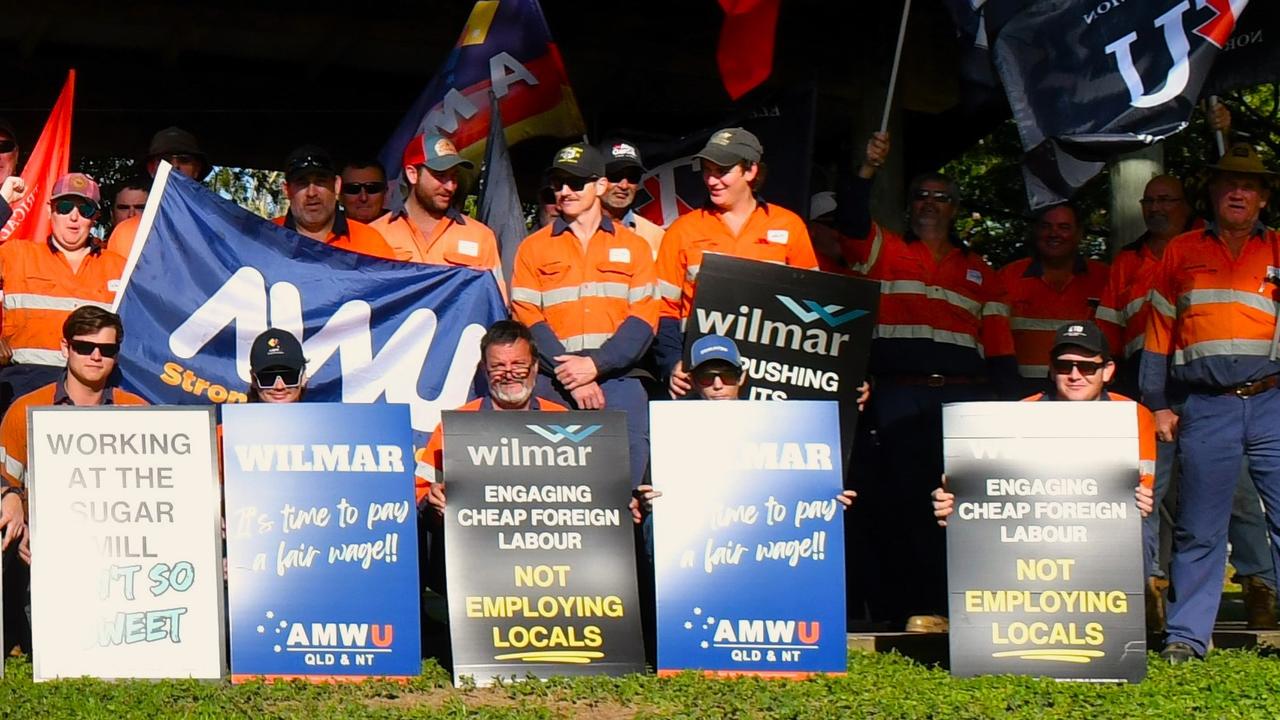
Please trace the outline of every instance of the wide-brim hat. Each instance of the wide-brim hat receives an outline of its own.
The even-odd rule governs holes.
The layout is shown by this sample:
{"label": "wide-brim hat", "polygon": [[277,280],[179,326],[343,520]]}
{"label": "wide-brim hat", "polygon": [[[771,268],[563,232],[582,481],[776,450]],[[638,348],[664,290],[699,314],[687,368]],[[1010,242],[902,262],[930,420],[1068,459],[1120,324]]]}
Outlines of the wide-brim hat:
{"label": "wide-brim hat", "polygon": [[1216,164],[1209,166],[1213,171],[1268,176],[1276,176],[1275,172],[1267,170],[1257,150],[1250,143],[1238,142],[1232,144]]}

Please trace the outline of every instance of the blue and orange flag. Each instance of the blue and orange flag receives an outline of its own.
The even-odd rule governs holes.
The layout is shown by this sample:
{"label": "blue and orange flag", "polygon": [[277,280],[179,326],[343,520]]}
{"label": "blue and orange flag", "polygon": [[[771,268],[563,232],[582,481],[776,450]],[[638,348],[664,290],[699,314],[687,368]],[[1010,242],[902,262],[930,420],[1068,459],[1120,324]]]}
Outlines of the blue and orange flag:
{"label": "blue and orange flag", "polygon": [[408,142],[417,134],[434,132],[451,138],[461,154],[476,163],[482,158],[488,134],[490,117],[488,92],[492,89],[499,102],[508,145],[535,136],[569,137],[583,134],[585,127],[559,52],[537,0],[481,0],[476,3],[454,49],[385,144],[379,158],[391,178],[400,176],[402,155]]}

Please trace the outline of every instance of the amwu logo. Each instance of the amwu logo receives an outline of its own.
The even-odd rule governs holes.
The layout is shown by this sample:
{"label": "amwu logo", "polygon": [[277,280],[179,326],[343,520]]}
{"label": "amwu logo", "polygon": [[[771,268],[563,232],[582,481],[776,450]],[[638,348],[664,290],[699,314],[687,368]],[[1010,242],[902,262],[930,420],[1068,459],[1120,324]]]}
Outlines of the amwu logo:
{"label": "amwu logo", "polygon": [[600,429],[601,425],[584,426],[580,425],[552,425],[542,426],[530,424],[525,426],[551,443],[558,443],[562,440],[568,440],[577,445]]}
{"label": "amwu logo", "polygon": [[[1129,92],[1131,107],[1142,108],[1155,107],[1171,100],[1183,92],[1191,76],[1189,39],[1183,23],[1183,14],[1194,5],[1196,9],[1209,8],[1214,14],[1213,18],[1197,27],[1193,32],[1220,49],[1225,45],[1247,0],[1184,0],[1154,19],[1153,26],[1162,31],[1172,62],[1162,85],[1149,94],[1132,56],[1131,46],[1137,38],[1137,31],[1132,31],[1105,46],[1105,53],[1115,55],[1119,71]],[[1092,19],[1086,15],[1086,24]]]}
{"label": "amwu logo", "polygon": [[781,295],[774,295],[780,302],[804,322],[809,323],[821,318],[829,327],[837,327],[867,314],[867,310],[854,309],[843,312],[844,306],[833,304],[824,306],[813,300],[806,300],[802,301],[807,310],[801,307],[797,301],[789,297]]}

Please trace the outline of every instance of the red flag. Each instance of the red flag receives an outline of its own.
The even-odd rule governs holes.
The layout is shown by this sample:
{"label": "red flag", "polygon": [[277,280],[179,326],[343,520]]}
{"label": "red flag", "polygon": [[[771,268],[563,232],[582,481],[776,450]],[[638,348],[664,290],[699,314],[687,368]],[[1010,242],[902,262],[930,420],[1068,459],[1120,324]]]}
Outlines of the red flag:
{"label": "red flag", "polygon": [[43,241],[50,233],[49,213],[43,211],[47,204],[55,180],[69,170],[72,113],[75,79],[75,70],[70,70],[66,82],[39,138],[21,174],[26,187],[25,195],[13,208],[13,215],[0,231],[0,243],[12,238]]}
{"label": "red flag", "polygon": [[724,85],[732,99],[737,99],[763,82],[771,73],[780,0],[718,0],[725,14],[718,45],[717,60]]}

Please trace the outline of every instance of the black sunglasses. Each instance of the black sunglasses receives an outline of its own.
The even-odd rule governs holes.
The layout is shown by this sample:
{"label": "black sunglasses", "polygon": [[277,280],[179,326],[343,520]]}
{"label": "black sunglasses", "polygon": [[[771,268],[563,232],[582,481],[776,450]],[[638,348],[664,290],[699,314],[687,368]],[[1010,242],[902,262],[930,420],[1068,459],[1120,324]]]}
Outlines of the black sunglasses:
{"label": "black sunglasses", "polygon": [[641,170],[633,167],[608,173],[606,177],[610,183],[619,183],[625,180],[634,185],[639,183],[643,174]]}
{"label": "black sunglasses", "polygon": [[145,208],[145,203],[141,204],[116,204],[112,207],[117,210],[130,210],[143,211]]}
{"label": "black sunglasses", "polygon": [[568,186],[571,192],[581,192],[588,185],[599,178],[593,177],[586,177],[586,178],[564,175],[566,176],[555,176],[548,178],[547,183],[548,188],[554,192],[560,190],[562,186]]}
{"label": "black sunglasses", "polygon": [[17,147],[17,142],[11,139],[4,140],[0,140],[0,153],[9,153],[15,151]]}
{"label": "black sunglasses", "polygon": [[63,215],[67,215],[71,213],[73,209],[78,209],[81,216],[87,218],[91,218],[96,216],[99,210],[97,203],[87,199],[75,199],[65,198],[54,201],[53,209],[56,214]]}
{"label": "black sunglasses", "polygon": [[1090,376],[1096,373],[1105,366],[1106,362],[1060,359],[1055,359],[1050,363],[1055,373],[1066,375],[1071,373],[1073,369],[1079,369],[1082,375],[1086,376]]}
{"label": "black sunglasses", "polygon": [[913,198],[915,200],[923,200],[932,199],[944,203],[949,203],[953,200],[951,194],[945,191],[935,190],[920,189],[915,191]]}
{"label": "black sunglasses", "polygon": [[742,375],[741,371],[729,368],[723,369],[716,369],[697,371],[694,375],[695,381],[701,386],[708,387],[714,384],[715,378],[720,378],[722,383],[726,385],[735,385],[740,382]]}
{"label": "black sunglasses", "polygon": [[281,379],[286,390],[300,386],[302,375],[302,370],[293,368],[272,368],[255,372],[254,376],[259,388],[264,389],[269,389],[275,386],[277,379]]}
{"label": "black sunglasses", "polygon": [[358,195],[362,192],[372,195],[382,193],[386,190],[387,183],[382,181],[373,181],[362,183],[344,183],[342,187],[342,193],[345,195]]}
{"label": "black sunglasses", "polygon": [[90,356],[96,350],[105,358],[114,358],[118,354],[120,347],[120,343],[98,343],[90,341],[72,339],[68,342],[69,346],[76,354],[84,356]]}

